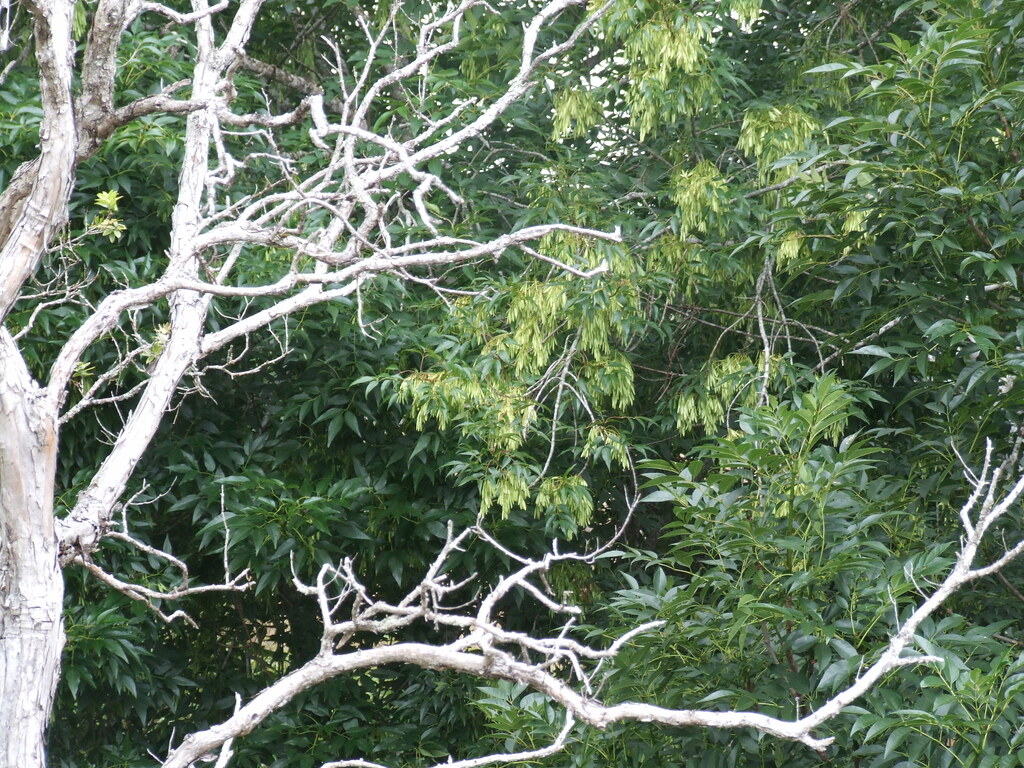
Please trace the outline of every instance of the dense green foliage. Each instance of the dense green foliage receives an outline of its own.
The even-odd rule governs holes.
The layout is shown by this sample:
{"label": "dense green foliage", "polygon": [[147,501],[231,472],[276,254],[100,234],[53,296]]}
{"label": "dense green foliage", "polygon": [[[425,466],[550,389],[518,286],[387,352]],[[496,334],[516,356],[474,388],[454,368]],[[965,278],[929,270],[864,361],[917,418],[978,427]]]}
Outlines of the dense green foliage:
{"label": "dense green foliage", "polygon": [[[392,598],[413,584],[443,541],[449,520],[464,526],[483,514],[500,539],[537,553],[557,537],[591,549],[622,525],[638,482],[644,495],[616,549],[592,572],[566,568],[551,575],[554,589],[575,594],[595,639],[657,617],[668,625],[633,642],[609,671],[600,695],[607,701],[633,698],[678,708],[749,709],[789,718],[814,708],[856,674],[951,563],[960,534],[959,506],[969,493],[962,462],[977,469],[988,440],[1005,456],[1019,428],[1024,367],[1024,172],[1018,147],[1024,146],[1024,2],[1013,0],[890,2],[620,2],[493,133],[447,158],[466,206],[436,211],[464,232],[496,233],[547,220],[622,230],[623,246],[551,237],[539,251],[607,272],[581,279],[522,253],[448,274],[451,297],[382,277],[362,305],[343,301],[288,319],[286,357],[270,336],[246,361],[267,364],[245,378],[210,369],[179,404],[137,475],[133,533],[188,560],[197,579],[220,581],[225,549],[231,573],[251,568],[256,587],[242,596],[192,598],[185,607],[201,628],[169,625],[78,571],[70,575],[64,680],[50,747],[55,766],[142,766],[176,734],[211,723],[317,650],[317,612],[290,582],[322,562],[352,556],[368,586]],[[905,667],[831,724],[830,762],[854,767],[1024,765],[1024,664],[1019,565],[961,594],[926,626],[917,646],[946,660],[933,668]],[[345,757],[409,766],[545,742],[562,722],[538,694],[429,672],[371,671],[311,692],[239,745],[235,766],[313,766]],[[173,197],[182,120],[157,116],[126,127],[80,170],[67,246],[51,256],[91,299],[156,272]],[[822,759],[805,748],[749,733],[630,727],[577,734],[559,765],[811,766]],[[510,74],[526,2],[478,12],[421,107],[492,93]],[[259,26],[251,52],[304,75],[317,74],[319,34],[339,37],[353,67],[367,54],[346,2],[276,3]],[[0,87],[0,184],[31,154],[38,123],[35,87],[27,60]],[[141,23],[125,37],[122,88],[144,94],[179,76],[189,43]],[[104,435],[131,401],[85,410],[63,428],[60,491],[70,500],[102,457]],[[86,307],[43,309],[29,338],[39,373]],[[119,354],[118,335],[158,337],[160,307],[132,317],[80,367],[80,389]],[[163,583],[165,563],[111,542],[99,554],[106,568],[144,582]],[[373,120],[398,136],[416,115],[397,95]],[[455,571],[499,574],[508,564],[494,552],[471,551]],[[378,56],[407,55],[416,33],[410,12]],[[543,630],[548,619],[509,604],[503,613],[511,627]],[[304,134],[296,130],[287,148],[301,166]],[[42,299],[22,303],[12,325],[24,324]],[[240,98],[259,99],[260,83],[241,79]],[[1020,537],[1019,514],[1000,535]]]}

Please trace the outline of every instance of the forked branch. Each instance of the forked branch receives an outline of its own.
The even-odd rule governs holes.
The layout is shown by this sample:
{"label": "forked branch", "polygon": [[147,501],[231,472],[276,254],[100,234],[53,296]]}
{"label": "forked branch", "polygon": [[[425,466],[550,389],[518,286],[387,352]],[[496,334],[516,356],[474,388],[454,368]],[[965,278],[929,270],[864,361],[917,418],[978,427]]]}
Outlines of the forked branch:
{"label": "forked branch", "polygon": [[[474,540],[488,544],[492,539],[481,530],[450,534],[422,581],[397,604],[375,599],[360,581],[350,560],[322,566],[313,585],[295,581],[300,590],[318,600],[323,626],[321,650],[315,658],[257,695],[223,723],[190,736],[168,758],[164,768],[184,768],[203,755],[216,752],[227,739],[244,735],[302,691],[338,675],[385,664],[405,664],[429,669],[454,671],[484,679],[498,679],[524,685],[545,695],[565,711],[565,727],[550,745],[530,752],[501,754],[451,763],[466,768],[547,756],[562,749],[575,722],[603,729],[614,723],[627,721],[726,729],[749,728],[823,752],[834,740],[815,733],[876,685],[887,674],[903,666],[941,662],[939,657],[913,651],[916,629],[964,584],[999,570],[1024,549],[1023,540],[987,565],[974,564],[984,533],[1016,506],[1024,490],[1024,476],[1007,488],[1000,480],[1009,467],[991,469],[991,445],[984,470],[970,480],[973,492],[962,508],[966,536],[949,575],[907,618],[872,662],[852,683],[806,716],[792,722],[755,712],[670,709],[643,702],[603,703],[595,698],[601,661],[613,658],[638,635],[656,631],[663,622],[651,622],[631,629],[603,649],[571,637],[576,608],[547,593],[542,577],[553,563],[566,560],[588,561],[587,556],[552,552],[539,559],[516,557],[521,566],[472,599],[477,609],[466,610],[465,591],[480,590],[475,578],[457,579],[446,571],[450,556]],[[559,632],[549,636],[533,636],[503,628],[495,607],[514,590],[533,598],[540,607],[567,617]],[[458,638],[446,643],[363,643],[363,650],[345,650],[349,639],[358,634],[390,637],[415,621],[458,631]],[[364,760],[328,762],[323,768],[385,768]]]}

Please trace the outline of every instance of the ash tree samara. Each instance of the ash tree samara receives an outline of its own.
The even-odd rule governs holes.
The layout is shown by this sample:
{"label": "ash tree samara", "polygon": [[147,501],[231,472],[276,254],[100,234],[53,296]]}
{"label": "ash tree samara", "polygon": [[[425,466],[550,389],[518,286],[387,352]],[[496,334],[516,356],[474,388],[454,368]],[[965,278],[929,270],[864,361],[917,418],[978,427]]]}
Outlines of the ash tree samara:
{"label": "ash tree samara", "polygon": [[[261,0],[193,0],[191,10],[138,0],[97,0],[88,11],[70,0],[1,1],[0,50],[12,55],[1,74],[30,62],[38,71],[40,119],[37,151],[15,171],[0,195],[0,605],[0,766],[41,768],[63,646],[62,605],[66,569],[87,568],[109,587],[148,604],[166,620],[185,617],[162,606],[196,591],[246,590],[250,575],[225,573],[222,583],[160,591],[99,567],[90,557],[110,538],[136,546],[187,574],[186,562],[133,538],[128,490],[135,469],[183,386],[201,387],[201,370],[211,360],[241,369],[250,338],[275,334],[275,324],[315,305],[342,300],[359,308],[363,295],[404,280],[445,292],[445,267],[492,262],[511,250],[582,281],[608,267],[545,255],[542,239],[551,234],[615,243],[619,234],[554,221],[496,232],[472,225],[473,204],[453,190],[458,151],[485,140],[505,113],[530,98],[547,68],[586,42],[610,4],[557,0],[519,5],[480,1],[381,5],[370,14],[349,3],[348,34],[361,37],[365,56],[347,59],[336,40],[324,39],[320,53],[333,63],[331,83],[291,76],[248,55],[247,44],[263,9]],[[379,600],[363,585],[350,560],[328,564],[297,585],[322,623],[319,650],[214,725],[203,724],[150,751],[155,765],[182,768],[210,759],[227,766],[240,739],[302,693],[335,677],[383,665],[408,665],[521,684],[547,698],[565,723],[553,741],[531,750],[458,760],[446,764],[476,766],[543,758],[566,748],[573,729],[628,721],[756,731],[823,751],[829,743],[817,730],[897,667],[937,661],[913,650],[914,630],[961,585],[999,569],[1024,547],[1009,541],[1000,557],[977,566],[974,558],[987,531],[1012,507],[1024,488],[993,462],[972,478],[973,490],[962,511],[963,536],[956,564],[849,685],[818,708],[791,722],[754,712],[666,709],[644,701],[603,702],[599,695],[602,664],[642,633],[658,632],[659,622],[613,628],[617,641],[595,648],[573,634],[576,607],[551,594],[543,574],[556,562],[589,563],[602,552],[527,557],[506,549],[482,525],[450,534],[415,588],[396,601]],[[78,169],[128,126],[155,116],[169,117],[184,136],[168,243],[155,275],[124,275],[117,287],[96,297],[88,280],[74,277],[74,243],[66,239]],[[516,20],[506,28],[518,51],[499,87],[477,97],[444,101],[435,96],[435,69],[464,45],[470,16],[507,14]],[[91,478],[58,515],[55,505],[59,430],[89,407],[114,402],[123,416]],[[182,40],[175,50],[184,77],[147,93],[119,91],[128,62],[122,49],[125,32],[142,21]],[[512,566],[489,584],[469,585],[447,575],[450,557],[472,546],[499,548]],[[503,629],[497,604],[516,591],[564,623],[553,635],[535,636]],[[74,329],[56,341],[36,326],[52,307],[76,307]],[[116,194],[97,199],[110,215],[92,220],[92,235],[111,235],[110,251],[117,249]],[[440,629],[436,643],[392,641],[396,631],[417,623]],[[292,102],[252,96],[283,82],[291,87]],[[95,348],[106,343],[116,350],[102,371],[90,368]],[[156,333],[142,330],[147,311],[161,320]],[[381,121],[382,101],[404,104]],[[12,36],[20,23],[26,41],[18,52]],[[346,643],[354,634],[369,638],[354,648]],[[372,765],[362,759],[329,765]]]}

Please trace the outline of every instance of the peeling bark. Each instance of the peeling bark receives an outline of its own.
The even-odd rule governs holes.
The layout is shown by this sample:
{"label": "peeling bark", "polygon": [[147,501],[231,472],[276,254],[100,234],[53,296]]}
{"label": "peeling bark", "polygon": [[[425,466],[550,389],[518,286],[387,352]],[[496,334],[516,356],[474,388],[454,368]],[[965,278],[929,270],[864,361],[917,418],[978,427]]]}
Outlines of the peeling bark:
{"label": "peeling bark", "polygon": [[68,0],[59,0],[52,2],[26,2],[33,15],[42,104],[44,116],[40,131],[40,154],[36,161],[21,170],[27,189],[19,187],[0,198],[0,229],[6,230],[7,236],[0,246],[0,320],[8,314],[26,281],[34,272],[54,233],[66,221],[68,200],[72,186],[76,152],[76,135],[71,93],[73,50],[71,23],[73,3]]}
{"label": "peeling bark", "polygon": [[52,504],[57,440],[55,417],[45,406],[41,392],[30,378],[7,332],[0,330],[0,368],[5,374],[0,386],[0,765],[24,768],[44,767],[44,736],[54,696],[64,635],[61,617],[64,584],[58,563]]}
{"label": "peeling bark", "polygon": [[[36,768],[45,766],[45,736],[57,681],[64,636],[62,621],[63,581],[58,562],[53,510],[57,441],[57,415],[31,377],[9,332],[0,328],[0,765]],[[25,165],[0,199],[0,319],[5,318],[50,245],[52,237],[66,219],[76,156],[75,124],[71,96],[73,51],[71,24],[73,3],[68,0],[24,3],[32,15],[44,118],[40,130],[40,155]]]}

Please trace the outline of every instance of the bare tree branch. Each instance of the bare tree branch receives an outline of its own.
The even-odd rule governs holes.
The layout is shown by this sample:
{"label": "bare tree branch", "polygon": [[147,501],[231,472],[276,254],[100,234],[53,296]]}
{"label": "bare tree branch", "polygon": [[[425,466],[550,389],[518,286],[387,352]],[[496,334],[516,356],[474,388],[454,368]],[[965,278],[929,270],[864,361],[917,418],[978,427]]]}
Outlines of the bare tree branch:
{"label": "bare tree branch", "polygon": [[107,572],[91,561],[79,556],[72,562],[82,567],[108,586],[136,601],[143,603],[169,625],[178,619],[182,619],[192,627],[199,628],[194,620],[184,611],[179,609],[169,614],[164,613],[157,605],[157,601],[178,600],[191,595],[213,592],[236,592],[243,591],[250,587],[249,572],[244,571],[225,584],[218,584],[189,587],[184,586],[165,591],[148,588],[138,584],[127,582]]}
{"label": "bare tree branch", "polygon": [[[824,751],[833,740],[814,733],[877,684],[887,674],[903,666],[941,662],[938,656],[911,652],[917,629],[964,584],[998,570],[1024,550],[1024,540],[988,565],[973,564],[984,535],[1024,495],[1024,476],[1001,493],[1001,469],[991,470],[988,460],[961,512],[969,530],[950,573],[903,622],[871,664],[847,686],[804,717],[788,721],[753,712],[670,709],[642,702],[601,703],[592,696],[600,667],[588,669],[588,661],[613,659],[635,637],[658,629],[663,622],[653,622],[630,629],[605,649],[595,648],[569,637],[576,608],[553,599],[531,581],[562,559],[588,559],[576,554],[560,555],[553,552],[540,559],[518,558],[523,565],[501,579],[483,595],[474,614],[445,603],[471,581],[453,581],[444,570],[450,555],[470,543],[471,531],[451,535],[421,582],[397,605],[374,599],[356,576],[351,561],[321,567],[314,585],[295,584],[318,601],[324,628],[321,651],[314,659],[264,690],[221,724],[189,736],[166,760],[164,768],[184,768],[203,755],[217,751],[227,739],[244,735],[297,694],[334,676],[379,665],[397,663],[525,684],[565,709],[566,725],[552,744],[538,752],[487,756],[480,764],[467,759],[453,764],[471,766],[552,754],[562,748],[574,720],[602,729],[616,722],[636,721],[673,726],[695,726],[726,729],[748,728]],[[522,591],[553,613],[571,615],[559,635],[535,637],[505,630],[495,617],[495,605],[513,591]],[[445,644],[393,643],[344,652],[348,639],[360,632],[386,636],[417,621],[461,630],[461,637]],[[324,766],[377,766],[364,760],[330,762]],[[556,668],[569,670],[568,678],[555,675]]]}
{"label": "bare tree branch", "polygon": [[[231,183],[237,163],[220,137],[225,111],[222,82],[229,68],[238,60],[259,6],[258,0],[247,0],[240,5],[221,44],[215,45],[210,13],[199,14],[194,20],[199,45],[187,118],[186,147],[166,271],[160,281],[109,295],[62,349],[51,370],[47,391],[50,402],[58,405],[84,351],[118,324],[121,312],[165,299],[170,304],[170,334],[123,430],[94,479],[60,527],[64,559],[92,550],[108,526],[109,514],[164,413],[182,376],[202,358],[292,312],[350,295],[374,275],[499,257],[505,250],[561,229],[585,236],[616,239],[616,235],[559,224],[531,227],[483,242],[440,235],[423,201],[431,189],[458,198],[437,175],[423,170],[426,162],[449,152],[490,126],[505,109],[525,94],[539,65],[569,47],[598,18],[592,14],[565,40],[537,53],[535,49],[542,29],[577,0],[554,0],[537,12],[524,31],[521,66],[504,93],[467,124],[457,127],[454,121],[463,108],[454,106],[448,130],[436,134],[436,123],[403,142],[361,128],[367,110],[386,85],[412,76],[458,42],[460,16],[475,3],[468,2],[447,11],[424,29],[417,58],[368,85],[346,122],[318,131],[322,138],[336,134],[339,146],[324,153],[325,166],[286,190],[251,199],[240,211],[233,203],[229,219],[218,208],[219,189]],[[287,248],[295,254],[290,267],[277,281],[265,285],[228,286],[233,268],[254,245]],[[391,241],[388,201],[395,195],[385,184],[405,173],[420,183],[413,197],[420,222],[430,236],[397,244]],[[213,295],[236,298],[282,296],[280,301],[238,318],[213,334],[203,333]],[[224,246],[235,246],[231,257],[220,266],[215,285],[200,279],[205,256]],[[329,223],[311,229],[285,225],[286,220],[321,210],[330,213]],[[583,278],[598,273],[558,262],[534,250],[537,256]],[[209,167],[210,146],[215,146],[225,175]],[[284,179],[289,177],[287,159],[270,153],[267,158],[279,165]],[[377,153],[357,158],[358,147],[376,147]]]}
{"label": "bare tree branch", "polygon": [[0,320],[5,318],[48,247],[55,232],[65,222],[73,175],[76,140],[72,91],[72,71],[73,49],[71,33],[72,1],[44,2],[26,0],[24,4],[33,16],[43,115],[43,127],[40,132],[40,153],[37,159],[17,170],[17,178],[0,196]]}

